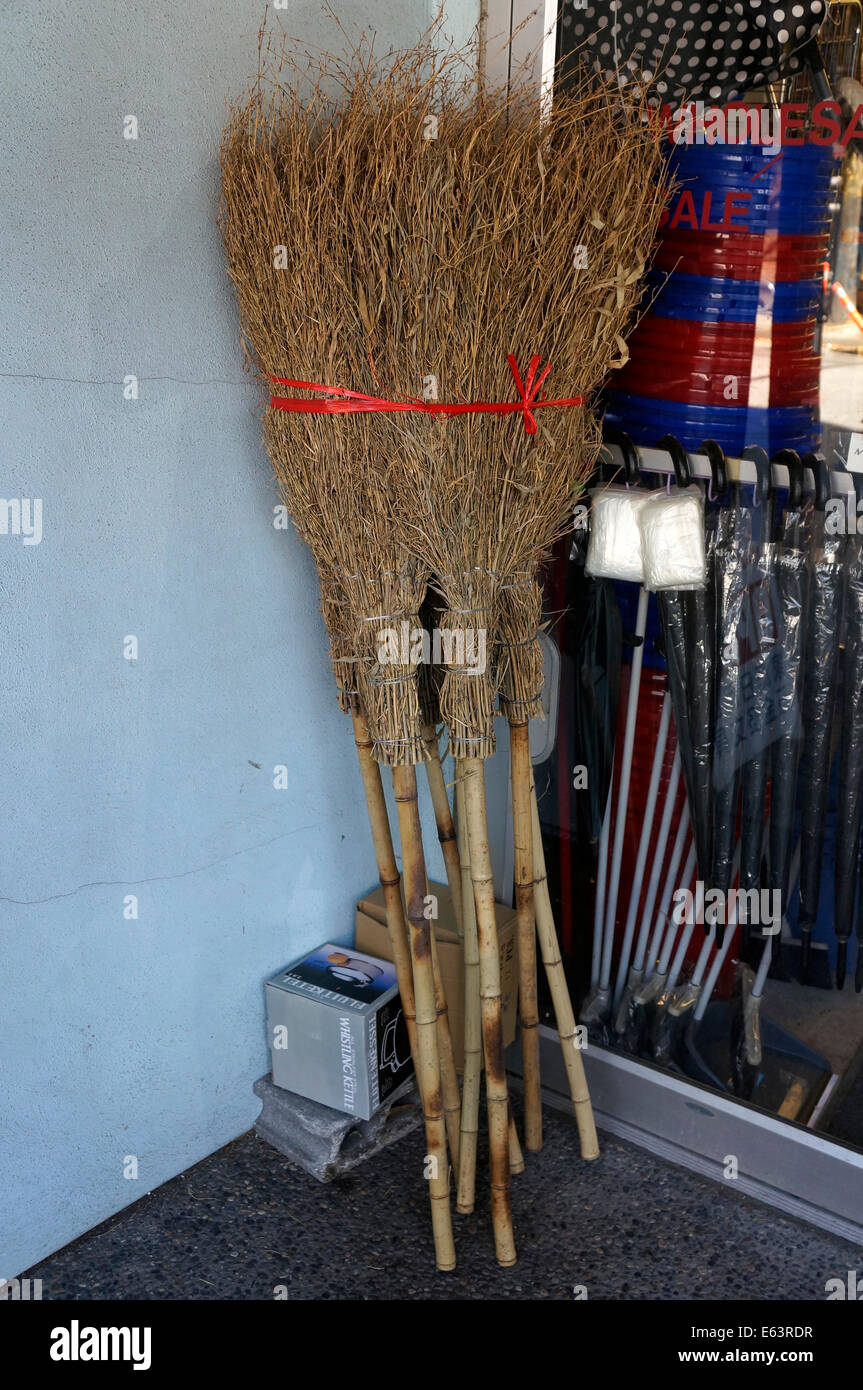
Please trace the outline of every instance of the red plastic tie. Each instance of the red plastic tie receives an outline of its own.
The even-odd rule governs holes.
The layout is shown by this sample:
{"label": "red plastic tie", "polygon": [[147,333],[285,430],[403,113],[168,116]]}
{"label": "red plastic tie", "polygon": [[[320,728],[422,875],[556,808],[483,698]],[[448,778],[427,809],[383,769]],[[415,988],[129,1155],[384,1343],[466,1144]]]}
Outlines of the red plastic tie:
{"label": "red plastic tie", "polygon": [[507,359],[519,397],[517,401],[497,402],[450,403],[413,400],[389,400],[340,387],[271,376],[273,384],[327,395],[331,399],[319,400],[272,395],[269,404],[274,409],[297,412],[338,414],[366,412],[396,412],[411,411],[443,416],[454,416],[472,413],[493,413],[501,416],[517,412],[522,414],[526,434],[536,434],[537,424],[534,412],[537,407],[580,407],[586,403],[583,396],[549,400],[539,395],[540,391],[551,370],[551,363],[539,371],[540,357],[536,354],[531,357],[526,378],[522,380],[514,355],[509,353]]}

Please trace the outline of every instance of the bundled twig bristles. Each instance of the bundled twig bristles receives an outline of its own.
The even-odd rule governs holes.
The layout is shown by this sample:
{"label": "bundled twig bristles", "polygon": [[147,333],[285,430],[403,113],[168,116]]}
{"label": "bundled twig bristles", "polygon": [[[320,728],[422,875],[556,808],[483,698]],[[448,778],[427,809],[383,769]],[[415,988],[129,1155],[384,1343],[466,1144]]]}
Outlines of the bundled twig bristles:
{"label": "bundled twig bristles", "polygon": [[[421,700],[417,665],[401,658],[403,624],[410,633],[420,626],[419,612],[427,589],[427,571],[401,539],[392,506],[376,495],[373,476],[352,477],[350,489],[339,481],[326,448],[303,454],[293,417],[271,409],[265,414],[265,438],[282,496],[315,557],[321,581],[323,614],[330,638],[331,658],[343,708],[350,708],[351,695],[359,694],[368,719],[376,760],[392,766],[423,761]],[[343,419],[325,421],[334,436],[347,426]]]}
{"label": "bundled twig bristles", "polygon": [[498,613],[496,655],[501,713],[521,723],[544,715],[541,698],[543,684],[543,661],[538,639],[542,618],[542,591],[535,573],[525,573],[512,576],[501,589]]}
{"label": "bundled twig bristles", "polygon": [[[515,394],[506,354],[514,351],[523,376],[534,351],[554,367],[545,389],[549,395],[587,395],[624,356],[623,339],[663,198],[657,144],[641,113],[617,106],[602,89],[588,84],[562,94],[546,120],[531,95],[484,95],[465,70],[464,55],[436,52],[430,38],[379,66],[367,49],[299,71],[283,53],[232,112],[223,143],[222,228],[248,340],[261,373],[327,384],[401,400],[432,394],[445,401],[510,401]],[[433,563],[449,610],[493,610],[509,574],[530,569],[565,523],[579,482],[592,465],[596,430],[587,412],[576,409],[537,410],[538,433],[527,437],[520,417],[473,416],[449,419],[372,413],[341,416],[271,412],[268,423],[274,461],[288,460],[287,502],[307,525],[311,508],[335,525],[333,567],[366,577],[405,571],[404,545]],[[457,756],[484,755],[492,747],[494,682],[450,669],[440,697]],[[413,621],[414,593],[386,609]],[[356,618],[375,616],[375,595],[370,593]],[[402,726],[389,732],[394,749],[405,735]]]}
{"label": "bundled twig bristles", "polygon": [[352,712],[358,695],[356,661],[354,655],[353,631],[354,625],[350,617],[342,587],[335,577],[328,577],[320,561],[318,567],[321,596],[321,609],[329,640],[331,666],[336,683],[338,703],[343,712]]}
{"label": "bundled twig bristles", "polygon": [[423,725],[417,663],[412,658],[409,634],[421,628],[420,609],[425,592],[425,579],[415,564],[409,563],[399,573],[385,572],[374,574],[371,557],[364,557],[363,570],[355,574],[342,576],[344,590],[355,619],[355,646],[358,687],[375,739],[374,755],[378,761],[393,766],[419,763],[428,755],[422,737]]}

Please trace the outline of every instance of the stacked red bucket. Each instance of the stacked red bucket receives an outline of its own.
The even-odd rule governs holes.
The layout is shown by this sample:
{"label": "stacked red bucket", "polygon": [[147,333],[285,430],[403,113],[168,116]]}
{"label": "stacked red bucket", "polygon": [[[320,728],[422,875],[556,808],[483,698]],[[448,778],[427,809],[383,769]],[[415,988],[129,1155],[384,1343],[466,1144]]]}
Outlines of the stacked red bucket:
{"label": "stacked red bucket", "polygon": [[714,437],[730,454],[759,443],[772,452],[789,446],[803,453],[817,447],[820,358],[815,346],[822,291],[822,268],[829,244],[831,177],[835,166],[832,146],[797,144],[776,149],[759,145],[675,145],[670,158],[680,185],[668,209],[645,301],[645,313],[630,341],[630,362],[613,378],[606,418],[624,428],[637,443],[652,444],[664,433],[674,433],[687,448],[695,449],[705,437]]}

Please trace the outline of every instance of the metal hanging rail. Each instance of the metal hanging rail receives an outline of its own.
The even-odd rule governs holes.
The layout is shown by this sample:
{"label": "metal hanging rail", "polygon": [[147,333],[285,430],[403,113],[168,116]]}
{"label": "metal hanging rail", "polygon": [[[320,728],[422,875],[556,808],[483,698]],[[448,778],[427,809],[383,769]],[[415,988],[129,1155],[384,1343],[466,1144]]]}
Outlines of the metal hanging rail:
{"label": "metal hanging rail", "polygon": [[[662,449],[637,446],[639,471],[675,477],[674,465],[670,453]],[[750,460],[730,457],[725,460],[729,482],[755,484],[758,480],[755,463]],[[853,474],[843,469],[830,469],[829,474],[832,495],[848,494],[854,491]],[[712,476],[710,461],[705,453],[687,453],[691,477],[708,481]],[[771,463],[771,477],[775,486],[787,488],[790,480],[788,466],[781,463]],[[613,462],[623,469],[623,455],[618,445],[604,444],[602,453],[612,456]],[[804,485],[807,492],[815,489],[815,477],[812,470],[806,466],[804,470]]]}

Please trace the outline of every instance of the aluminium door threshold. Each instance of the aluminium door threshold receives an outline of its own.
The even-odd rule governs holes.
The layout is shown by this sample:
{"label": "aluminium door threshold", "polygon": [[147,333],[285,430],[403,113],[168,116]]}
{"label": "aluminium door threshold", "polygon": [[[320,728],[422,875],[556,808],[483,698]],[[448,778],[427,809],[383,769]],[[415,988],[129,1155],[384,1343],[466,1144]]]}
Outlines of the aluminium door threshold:
{"label": "aluminium door threshold", "polygon": [[[597,1127],[674,1164],[684,1167],[859,1246],[863,1243],[863,1152],[793,1121],[780,1119],[755,1105],[721,1093],[645,1061],[591,1044],[583,1054]],[[573,1115],[557,1031],[540,1025],[540,1057],[544,1102]],[[507,1067],[520,1089],[521,1059],[517,1042],[507,1052]],[[738,1176],[733,1180],[725,1176],[732,1155],[736,1160]]]}

